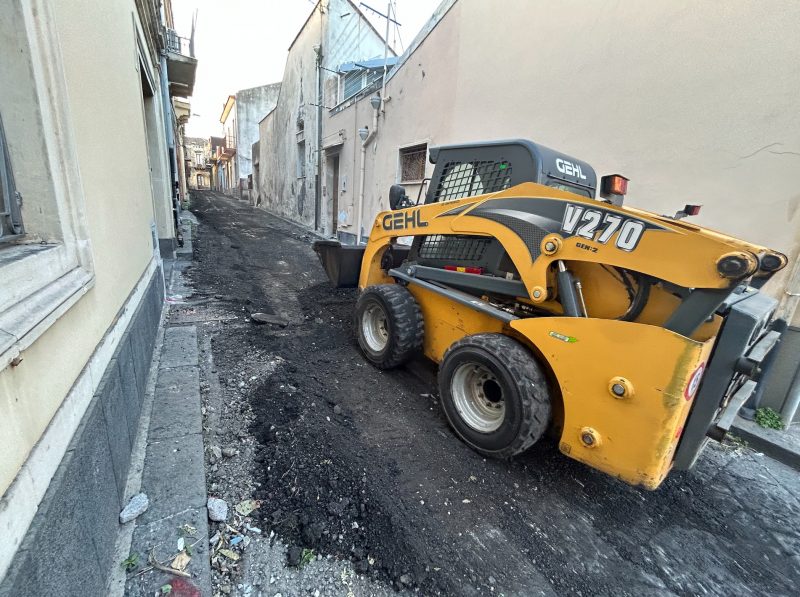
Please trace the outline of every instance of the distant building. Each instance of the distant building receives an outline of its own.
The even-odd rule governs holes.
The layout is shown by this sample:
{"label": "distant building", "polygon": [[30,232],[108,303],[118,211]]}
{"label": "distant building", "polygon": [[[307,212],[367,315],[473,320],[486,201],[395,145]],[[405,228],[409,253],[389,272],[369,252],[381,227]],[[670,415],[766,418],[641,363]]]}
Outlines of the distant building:
{"label": "distant building", "polygon": [[176,162],[176,169],[177,183],[174,188],[177,193],[176,200],[176,204],[186,206],[188,198],[188,187],[187,172],[185,166],[186,161],[184,137],[185,126],[189,121],[191,114],[191,109],[190,102],[184,98],[172,98],[173,112],[173,125],[175,132]]}
{"label": "distant building", "polygon": [[280,82],[237,91],[227,99],[220,117],[228,155],[224,161],[225,183],[222,190],[236,194],[242,198],[249,199],[249,189],[251,185],[251,176],[253,171],[251,149],[254,142],[258,140],[258,123],[276,104],[281,86]]}
{"label": "distant building", "polygon": [[183,142],[186,177],[189,189],[193,189],[202,190],[211,188],[211,144],[209,140],[203,138],[189,137],[184,137],[184,144]]}
{"label": "distant building", "polygon": [[225,149],[225,137],[209,137],[209,150],[210,170],[211,180],[210,185],[213,190],[221,191],[225,188],[221,179],[223,178],[222,165],[222,159]]}
{"label": "distant building", "polygon": [[[327,131],[325,122],[331,109],[343,102],[351,102],[366,90],[379,87],[384,73],[384,54],[388,51],[387,65],[395,64],[394,54],[355,3],[348,0],[329,0],[317,4],[289,48],[280,94],[275,108],[259,124],[259,140],[258,175],[254,185],[255,203],[321,231],[331,232],[335,209],[331,200],[334,195],[333,181],[325,178],[323,164],[324,159],[336,159],[333,151],[323,154],[323,147],[339,144],[349,136],[357,135],[356,128],[345,131]],[[346,173],[335,182],[342,194],[349,193],[348,181],[352,178]]]}

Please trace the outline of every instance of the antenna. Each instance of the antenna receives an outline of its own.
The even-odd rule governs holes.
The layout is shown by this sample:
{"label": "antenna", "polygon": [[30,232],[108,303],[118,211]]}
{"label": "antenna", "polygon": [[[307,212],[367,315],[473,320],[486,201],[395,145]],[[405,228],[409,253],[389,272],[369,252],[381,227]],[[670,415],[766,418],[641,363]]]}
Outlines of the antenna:
{"label": "antenna", "polygon": [[385,90],[386,78],[388,70],[387,63],[388,58],[389,38],[390,27],[393,23],[397,29],[401,25],[396,19],[392,18],[393,11],[396,17],[396,9],[394,11],[393,0],[388,0],[386,14],[384,14],[363,2],[359,2],[361,6],[378,16],[386,19],[386,27],[384,39],[384,56],[383,73],[381,93],[382,103],[385,96]]}

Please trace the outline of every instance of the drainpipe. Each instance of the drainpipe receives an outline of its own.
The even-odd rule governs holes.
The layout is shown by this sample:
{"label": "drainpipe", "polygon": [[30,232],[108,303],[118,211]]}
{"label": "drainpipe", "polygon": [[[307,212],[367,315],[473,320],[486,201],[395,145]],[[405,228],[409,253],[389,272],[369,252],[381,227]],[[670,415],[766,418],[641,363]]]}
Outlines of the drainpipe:
{"label": "drainpipe", "polygon": [[[776,316],[783,319],[791,324],[794,318],[800,303],[800,259],[796,259],[784,292],[784,296]],[[782,417],[787,426],[791,424],[800,406],[800,366],[795,373],[790,387],[781,410]]]}
{"label": "drainpipe", "polygon": [[365,191],[365,170],[366,150],[367,146],[377,133],[378,125],[378,114],[381,104],[380,98],[374,97],[369,100],[373,108],[373,118],[372,129],[365,128],[359,129],[359,135],[362,140],[361,152],[359,193],[357,211],[357,224],[356,231],[357,237],[356,244],[361,244],[362,232],[363,210]]}
{"label": "drainpipe", "polygon": [[178,219],[180,206],[174,195],[175,179],[179,176],[177,158],[178,160],[176,143],[174,131],[172,127],[173,121],[173,112],[169,94],[169,83],[167,75],[167,66],[166,55],[163,50],[159,58],[162,101],[162,112],[164,116],[164,123],[169,156],[169,149],[173,149],[170,164],[170,177],[169,194],[171,206],[170,212],[174,225],[174,237],[176,241],[181,234]]}
{"label": "drainpipe", "polygon": [[791,324],[800,302],[800,258],[795,260],[792,271],[786,284],[783,298],[776,317],[784,319]]}
{"label": "drainpipe", "polygon": [[322,201],[321,196],[322,165],[321,160],[322,126],[322,86],[321,65],[323,57],[321,44],[313,48],[316,54],[316,84],[317,90],[316,113],[316,151],[317,171],[315,183],[315,231],[319,230],[320,226]]}
{"label": "drainpipe", "polygon": [[388,44],[388,39],[392,10],[392,2],[389,0],[387,8],[386,19],[386,28],[384,42],[384,57],[383,74],[381,92],[381,103],[380,107],[381,113],[384,113],[385,108],[384,106],[385,90],[387,74]]}

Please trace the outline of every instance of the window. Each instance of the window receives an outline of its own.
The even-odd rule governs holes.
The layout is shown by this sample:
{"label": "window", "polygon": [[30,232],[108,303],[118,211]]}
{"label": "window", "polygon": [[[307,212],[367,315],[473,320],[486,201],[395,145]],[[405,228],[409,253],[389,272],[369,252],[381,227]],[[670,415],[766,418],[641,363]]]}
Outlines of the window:
{"label": "window", "polygon": [[474,161],[472,162],[449,162],[445,165],[439,182],[435,190],[434,196],[436,201],[445,201],[500,191],[509,188],[511,181],[511,164],[506,161],[499,162],[489,161]]}
{"label": "window", "polygon": [[20,197],[15,186],[11,162],[6,143],[2,120],[0,115],[0,241],[10,240],[17,237],[23,233],[22,221],[20,211]]}
{"label": "window", "polygon": [[[5,47],[15,48],[14,52],[0,52],[0,78],[14,85],[0,85],[0,204],[0,241],[5,241],[24,233],[26,243],[0,242],[0,276],[4,282],[0,298],[0,369],[4,368],[41,336],[59,317],[77,303],[94,283],[92,255],[67,96],[66,85],[62,77],[52,75],[64,71],[57,36],[52,19],[38,17],[35,11],[22,10],[22,2],[0,2],[0,37]],[[25,204],[20,204],[20,195],[26,199]]]}
{"label": "window", "polygon": [[297,157],[296,172],[297,178],[305,178],[305,141],[300,141],[297,146]]}
{"label": "window", "polygon": [[356,69],[340,75],[340,87],[342,90],[342,96],[341,101],[344,101],[356,95],[362,90],[371,86],[383,78],[383,65],[379,68],[369,69]]}
{"label": "window", "polygon": [[427,155],[427,144],[423,144],[400,149],[400,182],[421,182],[425,177],[425,166]]}
{"label": "window", "polygon": [[196,151],[194,152],[195,158],[195,166],[197,167],[201,167],[204,165],[203,162],[203,155],[202,151]]}

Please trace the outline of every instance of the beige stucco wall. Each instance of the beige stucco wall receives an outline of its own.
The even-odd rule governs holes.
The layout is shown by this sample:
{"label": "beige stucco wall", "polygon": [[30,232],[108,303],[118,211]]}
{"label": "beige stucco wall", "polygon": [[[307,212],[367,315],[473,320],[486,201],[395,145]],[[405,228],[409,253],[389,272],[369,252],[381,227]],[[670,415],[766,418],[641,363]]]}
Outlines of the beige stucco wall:
{"label": "beige stucco wall", "polygon": [[[739,0],[729,3],[678,1],[671,2],[510,0],[501,7],[478,0],[459,0],[388,83],[386,111],[367,157],[365,227],[379,210],[388,208],[388,187],[398,179],[398,147],[419,142],[438,144],[519,137],[528,138],[590,162],[600,175],[619,171],[631,179],[627,203],[660,213],[673,213],[687,203],[703,203],[702,214],[693,221],[781,250],[795,258],[800,240],[800,189],[796,181],[800,165],[800,121],[796,113],[800,92],[800,4],[792,0]],[[346,129],[348,137],[341,154],[341,168],[350,175],[352,191],[341,197],[352,206],[358,194],[358,127],[371,123],[371,108],[367,100],[325,120],[325,133]],[[767,289],[780,296],[789,267]]]}
{"label": "beige stucco wall", "polygon": [[[60,41],[71,119],[58,126],[72,127],[84,194],[85,209],[96,278],[94,287],[22,354],[19,365],[0,370],[0,436],[3,440],[3,456],[0,460],[0,495],[6,490],[47,425],[153,256],[151,225],[154,219],[143,120],[143,112],[132,20],[135,10],[133,2],[99,2],[88,0],[60,0],[53,2],[56,28]],[[25,140],[9,139],[13,156],[15,144],[24,144]],[[4,119],[14,106],[5,106]]]}

